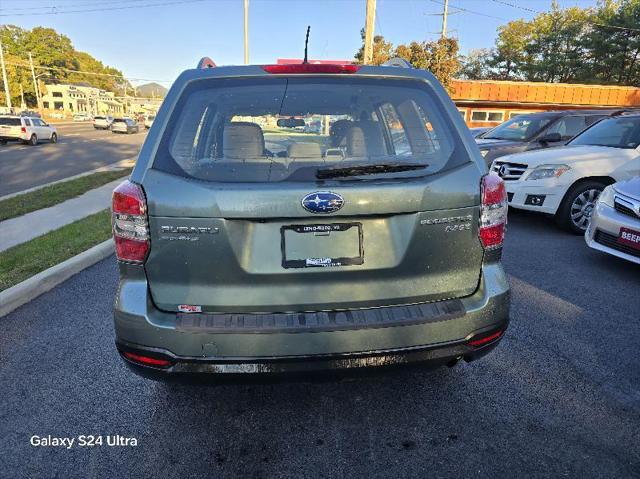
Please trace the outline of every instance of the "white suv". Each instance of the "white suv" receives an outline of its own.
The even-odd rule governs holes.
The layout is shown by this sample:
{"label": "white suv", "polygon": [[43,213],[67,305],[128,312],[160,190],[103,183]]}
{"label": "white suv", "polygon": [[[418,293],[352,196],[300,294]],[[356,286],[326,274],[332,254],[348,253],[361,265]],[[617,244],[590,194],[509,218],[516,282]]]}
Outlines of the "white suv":
{"label": "white suv", "polygon": [[557,223],[562,227],[576,234],[583,234],[587,227],[597,198],[607,185],[640,175],[640,113],[607,118],[595,124],[574,138],[567,146],[507,155],[493,161],[491,169],[499,174],[505,181],[509,204],[513,208],[535,211],[554,215]]}
{"label": "white suv", "polygon": [[58,137],[56,128],[48,124],[41,119],[36,117],[18,116],[0,116],[0,144],[5,144],[9,141],[21,141],[26,144],[35,145],[40,141],[46,140],[52,143],[57,143]]}

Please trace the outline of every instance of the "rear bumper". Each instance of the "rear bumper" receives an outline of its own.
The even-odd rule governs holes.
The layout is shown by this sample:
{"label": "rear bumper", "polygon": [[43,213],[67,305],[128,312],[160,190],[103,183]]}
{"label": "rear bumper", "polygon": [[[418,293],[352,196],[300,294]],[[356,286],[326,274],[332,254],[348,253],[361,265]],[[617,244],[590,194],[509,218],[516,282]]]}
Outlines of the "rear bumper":
{"label": "rear bumper", "polygon": [[[406,319],[385,324],[342,326],[333,330],[300,328],[296,329],[241,330],[236,326],[227,331],[219,327],[196,329],[185,328],[178,315],[158,310],[152,303],[143,272],[137,280],[129,273],[121,280],[116,299],[114,315],[117,347],[122,355],[127,352],[168,361],[164,367],[148,366],[122,357],[134,371],[146,377],[161,378],[203,376],[274,375],[320,371],[362,370],[412,364],[431,364],[436,366],[463,358],[468,361],[481,357],[496,346],[502,335],[479,347],[471,346],[469,340],[506,329],[509,321],[509,288],[504,271],[499,263],[483,265],[479,288],[473,295],[458,300],[461,309],[453,314],[444,307],[442,316],[407,314]],[[403,308],[410,311],[424,306]],[[374,309],[387,312],[391,307]]]}

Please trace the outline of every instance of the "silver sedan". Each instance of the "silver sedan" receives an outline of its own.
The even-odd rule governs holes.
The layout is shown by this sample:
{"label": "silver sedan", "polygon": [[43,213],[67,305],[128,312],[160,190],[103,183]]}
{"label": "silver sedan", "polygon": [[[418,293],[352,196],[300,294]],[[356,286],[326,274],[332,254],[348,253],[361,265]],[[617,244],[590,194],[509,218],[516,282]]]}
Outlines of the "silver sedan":
{"label": "silver sedan", "polygon": [[629,180],[616,183],[605,188],[597,200],[591,219],[590,224],[585,234],[586,243],[590,247],[635,263],[640,264],[640,176]]}
{"label": "silver sedan", "polygon": [[133,120],[129,118],[120,118],[114,120],[111,126],[112,133],[127,133],[125,134],[134,133],[139,133],[139,127],[138,123]]}

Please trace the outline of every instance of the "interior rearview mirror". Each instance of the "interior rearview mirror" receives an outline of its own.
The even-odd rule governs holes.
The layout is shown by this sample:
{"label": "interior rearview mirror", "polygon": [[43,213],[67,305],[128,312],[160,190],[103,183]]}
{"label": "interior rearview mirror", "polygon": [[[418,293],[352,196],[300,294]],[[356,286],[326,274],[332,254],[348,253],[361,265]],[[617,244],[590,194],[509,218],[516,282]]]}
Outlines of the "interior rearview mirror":
{"label": "interior rearview mirror", "polygon": [[305,123],[303,119],[299,118],[283,118],[277,120],[277,126],[280,127],[287,128],[304,127]]}
{"label": "interior rearview mirror", "polygon": [[555,132],[556,133],[551,133],[544,135],[541,139],[540,137],[540,142],[548,143],[549,142],[557,142],[562,141],[562,137],[559,133]]}

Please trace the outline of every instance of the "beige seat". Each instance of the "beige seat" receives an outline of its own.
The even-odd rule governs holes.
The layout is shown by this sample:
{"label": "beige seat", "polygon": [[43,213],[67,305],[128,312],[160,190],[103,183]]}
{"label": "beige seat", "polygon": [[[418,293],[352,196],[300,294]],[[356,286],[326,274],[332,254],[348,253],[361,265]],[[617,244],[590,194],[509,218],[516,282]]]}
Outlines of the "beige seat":
{"label": "beige seat", "polygon": [[248,122],[232,122],[224,126],[223,137],[223,158],[229,160],[240,160],[258,158],[265,156],[265,142],[263,132],[260,126],[254,123]]}
{"label": "beige seat", "polygon": [[387,154],[382,132],[378,122],[366,120],[364,121],[355,122],[351,128],[347,131],[346,139],[347,153],[348,157],[368,157],[383,156]]}

